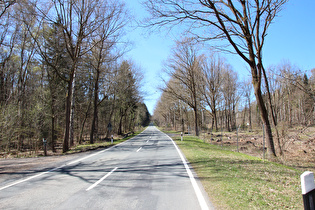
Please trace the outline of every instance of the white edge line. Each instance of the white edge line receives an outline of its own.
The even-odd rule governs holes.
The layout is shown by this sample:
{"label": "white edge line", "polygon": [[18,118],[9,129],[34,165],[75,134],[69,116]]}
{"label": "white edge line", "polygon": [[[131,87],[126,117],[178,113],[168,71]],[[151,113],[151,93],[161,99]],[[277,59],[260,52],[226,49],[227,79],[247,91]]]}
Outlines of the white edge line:
{"label": "white edge line", "polygon": [[172,142],[176,149],[184,165],[193,187],[199,202],[200,206],[202,210],[207,210],[209,209],[207,204],[201,191],[190,169],[184,157],[176,144],[173,140],[172,138],[165,134]]}
{"label": "white edge line", "polygon": [[1,191],[5,189],[13,186],[27,181],[40,176],[50,172],[51,171],[45,171],[47,172],[43,172],[33,176],[27,178],[13,183],[5,186],[1,188],[0,187],[0,191]]}
{"label": "white edge line", "polygon": [[108,173],[99,180],[92,185],[88,188],[85,190],[88,191],[92,189],[100,183],[109,176],[115,171],[119,168],[117,167],[115,168]]}
{"label": "white edge line", "polygon": [[[64,167],[67,166],[75,164],[83,160],[87,159],[91,157],[99,154],[116,147],[119,145],[131,140],[131,139],[135,138],[134,137],[130,139],[129,139],[118,144],[103,150],[93,154],[87,156],[77,160],[75,160],[69,163],[67,163],[58,167],[52,169],[48,171],[42,172],[36,175],[29,177],[28,178],[17,181],[5,186],[0,188],[0,192],[1,191],[8,188],[16,185],[30,180],[48,173],[55,171]],[[138,136],[144,132],[145,130],[144,131],[137,135]]]}
{"label": "white edge line", "polygon": [[72,165],[81,161],[89,158],[96,155],[106,151],[107,150],[111,148],[109,148],[104,150],[103,150],[99,152],[89,155],[85,157],[71,162],[52,169],[44,172],[42,172],[36,175],[28,177],[29,178],[23,179],[18,181],[5,186],[1,188],[0,187],[0,191],[4,190],[5,189],[19,184],[30,180],[38,177],[43,175],[57,170],[65,167],[66,166]]}

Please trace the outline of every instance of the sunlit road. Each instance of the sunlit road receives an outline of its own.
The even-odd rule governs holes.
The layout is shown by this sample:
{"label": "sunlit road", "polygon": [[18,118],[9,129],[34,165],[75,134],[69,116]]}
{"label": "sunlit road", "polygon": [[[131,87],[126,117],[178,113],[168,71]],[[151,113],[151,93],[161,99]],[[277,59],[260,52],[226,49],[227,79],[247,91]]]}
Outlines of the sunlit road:
{"label": "sunlit road", "polygon": [[195,180],[184,160],[170,138],[151,125],[142,133],[136,137],[114,147],[83,156],[79,159],[65,164],[44,172],[39,172],[34,175],[25,175],[24,179],[13,180],[4,184],[0,182],[0,209],[129,209],[187,209],[191,210],[212,208],[198,181]]}

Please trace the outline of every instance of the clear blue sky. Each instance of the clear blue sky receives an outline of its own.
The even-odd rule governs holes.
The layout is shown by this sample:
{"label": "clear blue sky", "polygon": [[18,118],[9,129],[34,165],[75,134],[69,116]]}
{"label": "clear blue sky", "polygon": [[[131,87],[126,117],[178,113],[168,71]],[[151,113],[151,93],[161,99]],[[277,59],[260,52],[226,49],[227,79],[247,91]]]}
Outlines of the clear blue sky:
{"label": "clear blue sky", "polygon": [[[265,66],[277,65],[284,61],[288,61],[302,70],[309,70],[315,67],[315,0],[290,0],[286,5],[283,11],[275,18],[274,22],[269,28],[263,53],[263,61]],[[171,49],[174,45],[174,38],[164,33],[160,34],[156,33],[148,35],[145,30],[140,27],[129,32],[127,36],[134,44],[132,50],[127,54],[128,58],[132,59],[136,64],[140,66],[144,74],[144,84],[143,89],[146,93],[144,100],[151,114],[153,114],[155,105],[161,94],[157,87],[163,84],[159,76],[163,67],[163,63],[170,54]],[[222,56],[226,58],[228,63],[232,65],[234,70],[238,72],[240,78],[250,74],[245,63],[236,55],[223,54]],[[147,15],[146,11],[140,3],[143,0],[126,0],[126,4],[128,8],[133,14],[137,18],[141,19]]]}

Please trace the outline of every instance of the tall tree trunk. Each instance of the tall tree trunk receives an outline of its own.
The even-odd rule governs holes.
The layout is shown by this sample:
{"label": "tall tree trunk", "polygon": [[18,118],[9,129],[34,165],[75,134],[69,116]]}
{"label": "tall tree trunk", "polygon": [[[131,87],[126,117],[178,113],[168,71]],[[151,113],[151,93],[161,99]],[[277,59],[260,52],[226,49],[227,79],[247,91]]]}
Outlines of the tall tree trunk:
{"label": "tall tree trunk", "polygon": [[97,123],[98,119],[98,103],[99,85],[99,75],[100,73],[97,69],[96,73],[96,77],[94,87],[94,92],[93,109],[93,116],[91,128],[90,135],[90,143],[93,144],[94,142],[94,137],[96,137],[98,133]]}
{"label": "tall tree trunk", "polygon": [[248,102],[249,116],[249,121],[250,131],[252,131],[252,123],[251,110],[251,103],[250,105],[251,101],[250,103],[250,98],[248,98]]}
{"label": "tall tree trunk", "polygon": [[232,107],[233,107],[232,110],[232,118],[233,126],[232,124],[233,127],[231,128],[236,130],[237,129],[236,118],[236,109],[234,101]]}
{"label": "tall tree trunk", "polygon": [[263,99],[261,91],[260,86],[254,84],[254,82],[253,81],[254,87],[255,96],[256,98],[258,107],[259,107],[261,118],[262,121],[265,126],[264,127],[266,135],[267,142],[267,146],[268,150],[267,150],[269,157],[276,157],[276,154],[274,144],[271,127],[268,116],[268,113],[265,105]]}
{"label": "tall tree trunk", "polygon": [[24,138],[25,138],[24,131],[25,127],[24,120],[24,98],[25,94],[24,91],[25,87],[23,87],[24,85],[22,84],[24,80],[23,80],[21,75],[20,75],[18,87],[18,110],[19,128],[18,143],[17,147],[18,151],[22,151],[23,150]]}
{"label": "tall tree trunk", "polygon": [[81,127],[80,135],[79,140],[79,144],[81,144],[83,139],[83,133],[85,125],[87,119],[91,104],[91,96],[89,100],[90,101],[86,111],[85,114]]}
{"label": "tall tree trunk", "polygon": [[241,123],[244,127],[246,124],[246,110],[247,108],[246,105],[243,111],[243,116],[242,123]]}
{"label": "tall tree trunk", "polygon": [[70,75],[70,80],[68,82],[68,89],[66,99],[66,110],[65,114],[66,119],[65,121],[66,125],[64,137],[63,148],[63,153],[69,151],[69,146],[70,128],[70,120],[71,108],[72,92],[73,84],[72,86],[73,80],[73,75]]}
{"label": "tall tree trunk", "polygon": [[119,121],[118,134],[119,135],[123,134],[122,133],[122,123],[124,115],[121,114]]}
{"label": "tall tree trunk", "polygon": [[[116,101],[116,96],[114,95],[111,107],[111,110],[109,116],[109,123],[110,123],[114,114]],[[111,122],[112,127],[110,131],[108,128],[107,126],[106,138],[108,138],[114,128],[115,124],[115,119],[113,123],[113,125]]]}
{"label": "tall tree trunk", "polygon": [[280,153],[281,156],[283,153],[280,140],[277,124],[277,122],[276,115],[275,115],[273,106],[271,98],[270,90],[267,76],[264,68],[262,68],[263,73],[264,77],[265,84],[266,86],[268,98],[271,114],[275,130],[276,134],[276,138],[278,143],[278,146]]}
{"label": "tall tree trunk", "polygon": [[70,137],[69,135],[70,142],[70,146],[73,146],[74,144],[74,118],[75,102],[75,87],[76,77],[76,73],[75,71],[77,70],[74,70],[73,77],[72,87],[71,100],[71,106],[70,123]]}
{"label": "tall tree trunk", "polygon": [[[218,131],[218,123],[217,120],[218,122],[217,117],[216,103],[214,98],[212,102],[213,103],[213,107],[212,111],[215,125],[215,130]],[[212,128],[213,130],[213,126],[212,124]]]}
{"label": "tall tree trunk", "polygon": [[94,103],[94,110],[93,115],[91,128],[90,135],[90,143],[93,144],[94,144],[94,143],[95,138],[93,137],[97,137],[98,131],[97,124],[96,122],[98,118],[97,115],[98,115],[98,111]]}
{"label": "tall tree trunk", "polygon": [[198,120],[198,110],[196,105],[194,108],[194,116],[195,120],[194,118],[195,128],[195,135],[198,136],[199,136]]}
{"label": "tall tree trunk", "polygon": [[185,130],[184,120],[183,113],[182,114],[183,111],[179,102],[180,107],[180,111],[181,125],[181,130],[184,134]]}
{"label": "tall tree trunk", "polygon": [[214,114],[212,120],[211,130],[213,131],[214,125]]}
{"label": "tall tree trunk", "polygon": [[0,72],[0,106],[4,104],[5,98],[5,92],[4,77],[4,67],[1,67]]}
{"label": "tall tree trunk", "polygon": [[54,104],[53,106],[54,102],[54,99],[52,99],[51,114],[51,139],[52,151],[55,152],[56,152],[55,143],[56,138],[55,127],[55,115]]}
{"label": "tall tree trunk", "polygon": [[215,127],[215,131],[217,132],[218,130],[219,132],[218,121],[219,123],[218,114],[217,110],[215,110],[214,115],[214,121],[215,125],[214,123]]}

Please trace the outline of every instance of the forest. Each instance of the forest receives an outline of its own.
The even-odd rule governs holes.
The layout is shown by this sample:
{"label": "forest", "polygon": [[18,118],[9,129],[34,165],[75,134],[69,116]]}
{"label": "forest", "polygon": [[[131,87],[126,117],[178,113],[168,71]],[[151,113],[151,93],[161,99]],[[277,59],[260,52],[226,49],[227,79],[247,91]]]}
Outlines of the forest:
{"label": "forest", "polygon": [[[227,132],[232,133],[240,129],[244,131],[263,130],[263,124],[260,115],[258,106],[253,94],[252,85],[250,79],[245,77],[240,81],[238,74],[226,60],[217,53],[204,54],[198,45],[185,38],[182,42],[178,42],[165,65],[164,72],[168,75],[170,79],[164,81],[165,85],[161,89],[163,92],[157,104],[153,117],[153,121],[158,125],[165,128],[182,132],[186,134],[192,134],[203,137],[213,132]],[[278,65],[272,66],[267,69],[268,75],[269,86],[263,88],[263,97],[268,110],[269,118],[273,120],[273,136],[275,137],[278,154],[282,154],[288,145],[288,130],[295,128],[302,134],[306,129],[315,127],[315,99],[314,95],[315,87],[315,69],[304,71],[288,62],[284,62]],[[312,133],[306,142],[310,143],[314,141]],[[315,154],[315,149],[311,154]]]}
{"label": "forest", "polygon": [[5,157],[8,153],[17,154],[23,152],[35,153],[42,149],[43,141],[47,141],[48,149],[54,152],[68,152],[72,146],[88,142],[92,144],[99,141],[104,141],[112,135],[123,135],[135,131],[138,127],[149,125],[150,115],[144,102],[141,87],[143,76],[141,70],[133,61],[124,59],[124,55],[130,44],[124,39],[126,26],[129,19],[129,15],[124,4],[118,1],[64,1],[60,0],[48,1],[6,0],[1,2],[0,20],[0,153]]}
{"label": "forest", "polygon": [[[133,61],[123,58],[130,45],[126,37],[126,28],[132,18],[123,2],[98,0],[94,1],[59,0],[43,1],[24,0],[20,1],[6,0],[1,2],[0,21],[0,150],[2,154],[25,152],[35,152],[42,148],[43,140],[47,141],[49,150],[67,152],[72,146],[108,140],[112,135],[123,136],[150,122],[150,114],[143,100],[144,94],[141,90],[143,75],[140,68]],[[199,8],[189,0],[182,1],[183,5],[171,1],[147,0],[145,6],[152,16],[140,23],[144,27],[162,29],[169,26],[172,28],[184,23],[189,26],[185,34],[177,42],[164,66],[164,71],[168,77],[164,82],[161,98],[156,105],[153,118],[156,125],[198,135],[225,130],[233,133],[239,128],[250,131],[257,129],[264,130],[267,139],[266,146],[270,156],[281,155],[289,139],[285,134],[291,128],[298,128],[302,133],[305,129],[314,127],[315,115],[315,69],[301,69],[288,61],[265,68],[262,57],[262,51],[269,26],[287,0],[277,0],[252,4],[241,2],[235,4],[220,2],[204,1]],[[244,60],[249,70],[249,76],[240,78],[237,71],[217,52],[225,50],[234,53]],[[202,43],[219,39],[224,44],[205,49]],[[217,19],[207,20],[211,15]],[[210,28],[213,33],[206,33]]]}
{"label": "forest", "polygon": [[[180,30],[179,24],[184,29],[180,32],[185,38],[179,39],[164,67],[164,71],[169,79],[164,81],[163,93],[154,112],[154,119],[157,124],[199,136],[206,133],[212,141],[212,132],[224,131],[231,132],[237,132],[239,127],[246,131],[261,130],[265,139],[265,146],[261,145],[261,150],[267,150],[269,159],[274,159],[278,156],[282,156],[288,142],[296,143],[295,151],[302,150],[302,145],[309,148],[303,152],[315,154],[314,137],[315,71],[314,69],[301,69],[287,61],[266,67],[263,54],[264,45],[268,40],[268,29],[288,2],[288,0],[254,1],[194,1],[186,0],[180,1],[164,0],[148,0],[146,5],[151,14],[146,22],[148,27],[160,30],[170,28],[174,30]],[[241,82],[237,73],[240,69],[233,69],[220,54],[221,52],[233,54],[242,60],[249,73],[248,77],[242,75]],[[297,129],[293,137],[287,135],[292,128]],[[301,138],[300,133],[305,133],[305,137]],[[205,50],[204,46],[209,46]]]}

